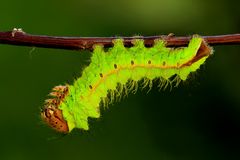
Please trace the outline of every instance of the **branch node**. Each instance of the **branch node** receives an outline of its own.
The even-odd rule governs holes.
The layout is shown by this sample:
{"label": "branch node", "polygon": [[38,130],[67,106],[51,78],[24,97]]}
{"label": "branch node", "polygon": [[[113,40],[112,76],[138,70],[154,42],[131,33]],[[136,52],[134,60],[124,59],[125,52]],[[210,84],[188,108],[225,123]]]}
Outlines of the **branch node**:
{"label": "branch node", "polygon": [[13,28],[12,32],[11,33],[12,37],[16,37],[15,36],[16,33],[20,33],[25,34],[25,32],[21,29],[23,28]]}

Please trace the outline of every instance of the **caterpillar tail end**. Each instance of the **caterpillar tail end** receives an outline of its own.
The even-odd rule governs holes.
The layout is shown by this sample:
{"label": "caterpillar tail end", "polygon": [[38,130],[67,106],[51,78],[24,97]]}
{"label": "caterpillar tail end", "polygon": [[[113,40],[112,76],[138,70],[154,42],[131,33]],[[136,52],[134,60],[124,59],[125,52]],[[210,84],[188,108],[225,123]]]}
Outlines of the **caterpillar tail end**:
{"label": "caterpillar tail end", "polygon": [[46,100],[45,103],[44,107],[41,112],[41,116],[42,120],[52,128],[57,131],[65,134],[69,133],[69,129],[68,125],[63,116],[62,111],[58,107],[64,98],[68,93],[68,86],[57,86],[53,88],[53,92],[50,93],[51,98]]}
{"label": "caterpillar tail end", "polygon": [[[187,66],[191,66],[194,63],[200,60],[205,57],[207,57],[213,54],[213,48],[208,45],[207,42],[204,41],[204,39],[202,39],[201,43],[197,50],[196,49],[196,53],[194,57],[190,60],[180,66],[180,68],[183,67]],[[194,37],[198,37],[196,34]]]}

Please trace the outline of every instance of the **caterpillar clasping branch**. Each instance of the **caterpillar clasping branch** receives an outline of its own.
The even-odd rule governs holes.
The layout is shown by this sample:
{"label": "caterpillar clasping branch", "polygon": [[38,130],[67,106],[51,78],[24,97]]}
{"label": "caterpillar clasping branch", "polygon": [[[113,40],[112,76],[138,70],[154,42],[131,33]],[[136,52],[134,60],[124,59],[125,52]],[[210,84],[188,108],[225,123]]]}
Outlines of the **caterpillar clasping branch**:
{"label": "caterpillar clasping branch", "polygon": [[14,29],[13,31],[5,32],[0,32],[0,43],[19,45],[54,48],[71,49],[77,50],[82,49],[86,49],[90,50],[92,54],[91,59],[91,63],[84,69],[81,77],[75,80],[73,84],[65,84],[54,87],[49,95],[50,97],[45,102],[41,114],[43,120],[54,129],[63,133],[69,133],[72,129],[77,128],[87,130],[89,129],[88,118],[99,118],[101,114],[99,109],[102,105],[106,104],[115,99],[121,99],[122,96],[136,90],[139,86],[138,82],[141,80],[143,81],[142,87],[152,87],[152,80],[157,81],[159,88],[164,87],[166,84],[177,85],[182,81],[186,80],[191,72],[195,72],[213,52],[213,48],[208,45],[233,44],[240,44],[240,34],[213,36],[203,36],[195,35],[187,37],[163,36],[141,37],[66,37],[56,37],[29,35],[19,29]]}
{"label": "caterpillar clasping branch", "polygon": [[[189,74],[197,70],[213,52],[212,48],[208,46],[206,42],[199,36],[195,35],[190,41],[187,47],[177,48],[167,48],[165,45],[165,41],[156,39],[154,45],[151,47],[145,47],[144,40],[140,39],[132,40],[133,46],[129,48],[125,47],[122,39],[113,40],[114,46],[106,51],[105,52],[103,46],[97,44],[94,47],[90,65],[84,69],[81,77],[75,80],[74,84],[67,84],[63,86],[54,87],[52,92],[50,94],[50,99],[46,100],[43,110],[41,114],[44,121],[59,132],[67,133],[76,128],[87,130],[89,129],[88,122],[88,118],[100,118],[100,109],[101,103],[106,104],[109,100],[122,98],[121,96],[137,89],[138,85],[138,81],[144,79],[144,84],[141,86],[147,86],[151,87],[153,80],[157,81],[159,87],[163,87],[166,83],[177,84],[182,80],[186,80]],[[169,79],[174,76],[174,79]]]}

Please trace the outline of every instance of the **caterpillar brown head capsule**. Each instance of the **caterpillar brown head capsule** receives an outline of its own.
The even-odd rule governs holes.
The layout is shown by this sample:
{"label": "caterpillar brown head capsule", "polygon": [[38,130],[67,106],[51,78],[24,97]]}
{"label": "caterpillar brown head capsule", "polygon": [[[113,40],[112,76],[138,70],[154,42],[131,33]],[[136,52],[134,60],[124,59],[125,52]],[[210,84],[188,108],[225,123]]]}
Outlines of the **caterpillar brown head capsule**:
{"label": "caterpillar brown head capsule", "polygon": [[69,131],[67,122],[65,121],[62,112],[63,111],[59,109],[59,106],[68,92],[68,86],[57,86],[52,89],[54,91],[49,94],[49,95],[53,98],[45,100],[45,106],[42,110],[41,114],[41,118],[50,126],[57,131],[63,133],[68,133],[68,131]]}

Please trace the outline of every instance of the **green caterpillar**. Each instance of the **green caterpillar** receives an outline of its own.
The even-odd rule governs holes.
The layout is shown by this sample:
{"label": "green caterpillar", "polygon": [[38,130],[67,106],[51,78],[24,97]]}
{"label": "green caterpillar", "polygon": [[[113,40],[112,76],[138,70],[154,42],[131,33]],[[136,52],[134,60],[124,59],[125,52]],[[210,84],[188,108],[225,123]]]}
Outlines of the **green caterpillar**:
{"label": "green caterpillar", "polygon": [[88,118],[100,118],[100,102],[108,103],[108,100],[112,101],[113,98],[118,98],[136,89],[140,80],[144,79],[144,84],[145,86],[149,85],[151,88],[153,79],[159,79],[159,86],[163,88],[165,82],[169,82],[172,76],[176,75],[174,81],[177,85],[182,80],[186,80],[190,72],[196,71],[205,61],[213,51],[200,36],[195,35],[190,41],[188,47],[176,48],[167,48],[164,41],[160,39],[155,41],[155,43],[153,47],[148,48],[144,46],[144,40],[140,39],[133,40],[133,47],[128,48],[124,47],[123,39],[117,39],[113,41],[114,46],[105,52],[103,47],[95,44],[90,65],[83,71],[82,76],[75,81],[72,85],[56,86],[50,94],[51,98],[46,100],[44,108],[41,113],[43,120],[53,128],[58,131],[64,133],[69,133],[72,129],[77,128],[88,130]]}

